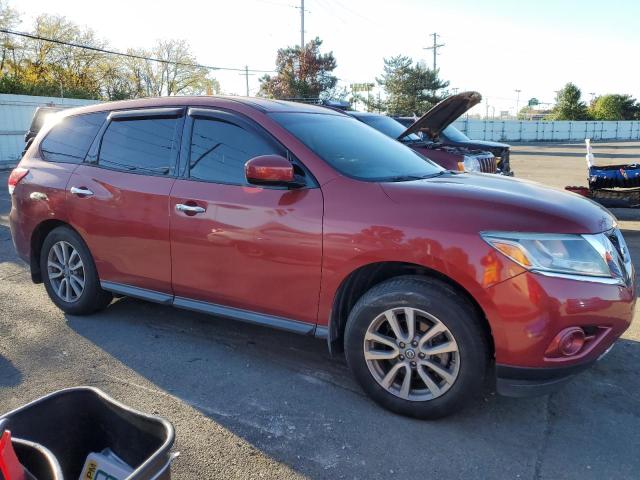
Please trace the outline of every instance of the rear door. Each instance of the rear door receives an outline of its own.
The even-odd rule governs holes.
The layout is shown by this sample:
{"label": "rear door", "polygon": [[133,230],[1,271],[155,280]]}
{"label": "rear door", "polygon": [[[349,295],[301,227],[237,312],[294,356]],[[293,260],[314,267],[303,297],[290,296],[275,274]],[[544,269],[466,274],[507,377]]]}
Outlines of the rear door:
{"label": "rear door", "polygon": [[[94,257],[100,278],[108,288],[135,296],[137,289],[153,290],[167,295],[171,295],[171,271],[168,203],[170,191],[175,180],[176,166],[183,121],[183,110],[178,108],[124,111],[111,113],[107,123],[91,148],[87,161],[75,170],[68,184],[68,199],[72,224],[85,239]],[[164,301],[170,298],[157,298]]]}
{"label": "rear door", "polygon": [[[173,188],[170,203],[172,234],[173,285],[176,305],[225,315],[220,305],[271,316],[256,321],[282,327],[304,330],[304,326],[295,322],[282,322],[281,318],[297,320],[312,324],[316,322],[320,282],[323,201],[321,192],[311,175],[286,149],[256,124],[243,117],[227,112],[204,109],[190,109],[184,141],[185,177],[177,180]],[[259,187],[248,184],[245,178],[244,165],[251,157],[267,154],[277,154],[289,157],[300,177],[308,186],[300,188]],[[232,316],[244,316],[250,320],[257,317],[236,312]],[[191,207],[186,212],[181,205]]]}

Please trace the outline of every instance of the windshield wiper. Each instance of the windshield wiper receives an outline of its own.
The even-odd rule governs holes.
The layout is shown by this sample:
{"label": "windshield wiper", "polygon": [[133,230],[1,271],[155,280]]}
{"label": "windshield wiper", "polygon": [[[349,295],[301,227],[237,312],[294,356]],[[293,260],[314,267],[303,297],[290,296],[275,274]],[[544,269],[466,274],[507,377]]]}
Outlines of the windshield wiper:
{"label": "windshield wiper", "polygon": [[448,170],[443,170],[433,174],[425,175],[401,175],[385,178],[384,181],[389,182],[394,182],[413,181],[418,180],[429,179],[441,176],[449,172]]}
{"label": "windshield wiper", "polygon": [[430,178],[430,176],[407,175],[406,175],[399,175],[397,176],[389,177],[384,180],[384,181],[393,182],[412,181],[417,180],[421,180],[426,178]]}

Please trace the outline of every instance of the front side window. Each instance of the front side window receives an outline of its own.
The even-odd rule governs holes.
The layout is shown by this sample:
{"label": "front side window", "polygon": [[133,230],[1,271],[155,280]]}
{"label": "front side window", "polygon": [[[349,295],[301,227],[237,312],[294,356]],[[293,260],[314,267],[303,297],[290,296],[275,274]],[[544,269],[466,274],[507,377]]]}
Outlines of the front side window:
{"label": "front side window", "polygon": [[41,143],[41,151],[45,160],[54,162],[75,163],[81,163],[84,159],[92,142],[97,134],[105,119],[107,114],[106,112],[98,112],[95,113],[65,117],[54,126]]}
{"label": "front side window", "polygon": [[301,141],[318,156],[344,175],[366,181],[400,181],[433,176],[442,172],[442,168],[401,143],[351,117],[344,115],[301,113],[273,113],[272,117]]}
{"label": "front side window", "polygon": [[119,170],[160,175],[168,175],[171,170],[177,147],[179,118],[148,118],[144,119],[113,120],[106,130],[101,143],[98,161],[100,166]]}
{"label": "front side window", "polygon": [[283,155],[282,151],[263,137],[256,133],[224,120],[195,118],[193,125],[189,165],[190,169],[189,178],[218,183],[242,185],[247,185],[244,170],[245,163],[252,158],[261,155],[276,154]]}

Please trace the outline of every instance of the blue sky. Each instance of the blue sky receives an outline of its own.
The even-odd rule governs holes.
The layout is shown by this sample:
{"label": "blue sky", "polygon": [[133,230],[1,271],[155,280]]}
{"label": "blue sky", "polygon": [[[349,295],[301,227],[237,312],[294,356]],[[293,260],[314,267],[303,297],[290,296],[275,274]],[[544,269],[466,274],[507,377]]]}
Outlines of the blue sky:
{"label": "blue sky", "polygon": [[[383,0],[305,0],[307,38],[318,36],[323,39],[326,50],[333,50],[338,62],[337,74],[344,83],[372,81],[382,70],[384,56],[404,54],[431,64],[431,53],[422,49],[430,42],[428,35],[435,31],[441,35],[440,41],[446,44],[437,59],[442,75],[454,88],[480,90],[486,101],[478,110],[513,110],[520,89],[520,105],[532,97],[551,102],[556,90],[570,80],[582,88],[584,100],[590,100],[592,93],[629,93],[640,99],[640,24],[640,1],[536,1],[408,0],[391,2]],[[276,48],[299,43],[299,0],[215,0],[211,1],[121,0],[99,3],[76,0],[9,0],[10,4],[23,13],[26,29],[34,16],[40,13],[62,14],[80,24],[90,26],[117,48],[149,46],[157,38],[185,38],[190,42],[200,62],[213,65],[241,67],[247,64],[252,68],[273,68]],[[244,94],[244,78],[236,73],[220,73],[215,74],[226,93]],[[258,76],[250,78],[251,93],[258,90]]]}

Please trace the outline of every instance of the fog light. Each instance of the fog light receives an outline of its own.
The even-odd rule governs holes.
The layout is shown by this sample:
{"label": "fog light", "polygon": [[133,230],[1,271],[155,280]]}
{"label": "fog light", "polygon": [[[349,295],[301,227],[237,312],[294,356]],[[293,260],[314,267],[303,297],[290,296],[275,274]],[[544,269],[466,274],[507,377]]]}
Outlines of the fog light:
{"label": "fog light", "polygon": [[578,327],[574,327],[566,330],[560,334],[558,344],[558,352],[565,356],[572,356],[578,353],[584,347],[586,336],[584,330]]}

